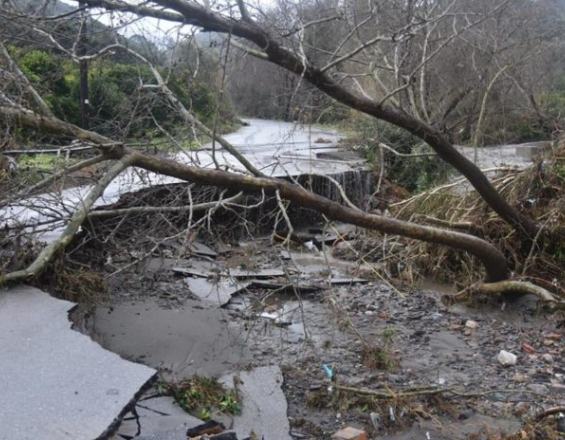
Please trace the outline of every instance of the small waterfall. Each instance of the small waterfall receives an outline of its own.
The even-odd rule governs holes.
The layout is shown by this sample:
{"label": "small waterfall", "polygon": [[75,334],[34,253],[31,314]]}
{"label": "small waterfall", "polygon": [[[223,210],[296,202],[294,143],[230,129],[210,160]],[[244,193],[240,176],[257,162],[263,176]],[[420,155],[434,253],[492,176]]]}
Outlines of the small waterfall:
{"label": "small waterfall", "polygon": [[[357,169],[329,176],[339,184],[350,201],[362,209],[366,208],[367,201],[372,193],[374,182],[373,173],[367,169]],[[331,180],[322,176],[314,175],[316,176],[301,176],[298,181],[308,189],[319,195],[338,202],[343,202],[343,199],[338,188]]]}

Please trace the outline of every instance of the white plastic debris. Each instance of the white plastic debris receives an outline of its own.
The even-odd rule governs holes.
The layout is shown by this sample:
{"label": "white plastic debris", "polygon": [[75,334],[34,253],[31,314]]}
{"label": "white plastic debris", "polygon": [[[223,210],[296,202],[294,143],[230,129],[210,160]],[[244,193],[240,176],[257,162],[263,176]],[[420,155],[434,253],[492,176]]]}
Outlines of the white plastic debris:
{"label": "white plastic debris", "polygon": [[380,418],[379,414],[375,412],[371,412],[370,414],[370,418],[373,426],[375,430],[379,430],[381,425]]}
{"label": "white plastic debris", "polygon": [[394,408],[391,406],[389,406],[389,417],[391,422],[395,422],[396,420]]}
{"label": "white plastic debris", "polygon": [[498,355],[497,358],[498,362],[503,366],[511,366],[516,365],[517,361],[517,356],[514,354],[510,352],[503,350],[501,350]]}
{"label": "white plastic debris", "polygon": [[309,242],[305,242],[304,245],[307,249],[313,252],[317,252],[318,250],[318,249],[314,243],[313,241],[307,241]]}

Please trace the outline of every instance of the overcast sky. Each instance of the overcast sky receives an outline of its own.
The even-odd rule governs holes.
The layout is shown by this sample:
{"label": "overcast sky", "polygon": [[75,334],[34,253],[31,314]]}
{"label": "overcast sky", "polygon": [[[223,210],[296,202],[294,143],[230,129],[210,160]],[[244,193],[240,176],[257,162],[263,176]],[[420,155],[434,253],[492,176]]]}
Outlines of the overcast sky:
{"label": "overcast sky", "polygon": [[[92,10],[97,20],[104,24],[115,28],[119,26],[118,32],[122,35],[129,37],[136,35],[143,35],[151,41],[160,45],[168,41],[173,41],[177,39],[180,31],[184,34],[189,34],[195,31],[195,28],[191,26],[182,26],[178,23],[171,22],[154,18],[148,17],[140,19],[133,14],[127,14],[116,12],[108,12],[102,9],[96,8]],[[256,0],[252,2],[246,2],[249,4],[254,4],[263,7],[274,4],[274,0]],[[64,3],[77,8],[79,2],[71,0],[60,0]],[[129,0],[128,3],[148,3],[140,0]]]}

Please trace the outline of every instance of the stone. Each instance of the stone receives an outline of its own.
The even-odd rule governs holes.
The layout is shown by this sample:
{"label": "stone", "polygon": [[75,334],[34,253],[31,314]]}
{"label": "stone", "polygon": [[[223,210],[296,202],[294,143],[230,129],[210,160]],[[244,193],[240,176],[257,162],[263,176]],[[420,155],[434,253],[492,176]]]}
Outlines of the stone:
{"label": "stone", "polygon": [[362,430],[351,427],[347,427],[340,430],[333,434],[331,438],[334,440],[367,440],[368,438],[366,432]]}
{"label": "stone", "polygon": [[476,321],[472,320],[467,320],[465,324],[465,327],[468,329],[473,330],[478,328],[479,326],[479,325]]}
{"label": "stone", "polygon": [[512,366],[517,364],[517,356],[514,354],[510,352],[503,350],[501,350],[498,355],[497,358],[498,362],[503,366],[507,367],[508,366]]}
{"label": "stone", "polygon": [[521,373],[517,373],[513,375],[512,380],[515,382],[519,383],[523,383],[528,381],[528,375]]}
{"label": "stone", "polygon": [[563,396],[565,396],[565,384],[551,384],[550,387],[552,391],[552,392],[557,393]]}
{"label": "stone", "polygon": [[531,345],[525,342],[523,342],[522,345],[522,351],[529,354],[533,354],[536,352],[535,348]]}
{"label": "stone", "polygon": [[553,356],[550,354],[546,354],[548,353],[542,355],[543,362],[550,363],[550,364],[554,362]]}
{"label": "stone", "polygon": [[528,389],[537,394],[542,395],[546,395],[548,392],[548,388],[546,385],[542,384],[537,384],[533,383],[535,384],[530,384],[528,385]]}
{"label": "stone", "polygon": [[29,286],[19,286],[6,290],[0,290],[0,389],[0,439],[89,440],[105,436],[110,428],[125,409],[136,397],[142,387],[157,374],[154,369],[122,359],[116,354],[106,350],[87,336],[72,329],[67,315],[76,304],[54,298],[42,291]]}
{"label": "stone", "polygon": [[530,405],[526,402],[520,402],[515,405],[513,412],[516,416],[520,417],[524,415],[529,411],[530,407]]}

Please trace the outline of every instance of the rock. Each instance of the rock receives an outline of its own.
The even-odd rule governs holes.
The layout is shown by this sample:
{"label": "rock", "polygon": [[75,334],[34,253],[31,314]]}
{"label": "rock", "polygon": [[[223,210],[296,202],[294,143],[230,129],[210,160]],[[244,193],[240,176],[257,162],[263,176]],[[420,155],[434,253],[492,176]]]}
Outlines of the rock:
{"label": "rock", "polygon": [[524,402],[520,402],[515,405],[513,412],[516,416],[520,417],[524,415],[529,411],[530,407],[529,403]]}
{"label": "rock", "polygon": [[533,354],[536,352],[535,348],[531,345],[525,342],[523,342],[522,345],[522,351],[529,354]]}
{"label": "rock", "polygon": [[474,415],[474,411],[470,409],[466,409],[468,410],[464,410],[457,416],[458,420],[465,420],[469,419]]}
{"label": "rock", "polygon": [[521,373],[516,373],[512,378],[512,379],[514,382],[523,383],[528,381],[528,375]]}
{"label": "rock", "polygon": [[550,387],[553,393],[554,392],[560,394],[564,396],[565,396],[565,384],[551,384]]}
{"label": "rock", "polygon": [[553,363],[554,361],[553,356],[550,354],[543,354],[542,357],[543,361],[547,363]]}
{"label": "rock", "polygon": [[548,390],[548,387],[542,384],[529,384],[528,387],[528,389],[537,394],[543,395],[547,394]]}
{"label": "rock", "polygon": [[351,427],[347,427],[340,430],[333,434],[331,438],[334,440],[367,440],[368,438],[366,432],[362,430]]}
{"label": "rock", "polygon": [[498,355],[497,358],[498,361],[501,365],[506,367],[516,365],[517,361],[517,356],[514,354],[504,350],[501,350]]}
{"label": "rock", "polygon": [[465,324],[465,327],[468,329],[473,330],[478,328],[479,326],[479,325],[476,321],[472,320],[467,320]]}

